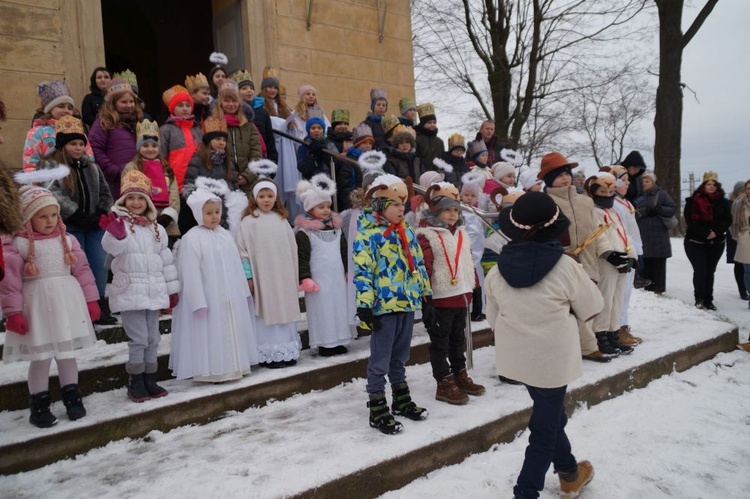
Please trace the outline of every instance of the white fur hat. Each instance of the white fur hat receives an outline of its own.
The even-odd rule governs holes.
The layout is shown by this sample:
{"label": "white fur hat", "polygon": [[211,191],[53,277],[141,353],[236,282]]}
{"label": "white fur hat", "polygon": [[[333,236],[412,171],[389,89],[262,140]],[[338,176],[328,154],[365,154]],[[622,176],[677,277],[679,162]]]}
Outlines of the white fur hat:
{"label": "white fur hat", "polygon": [[527,168],[520,172],[519,178],[519,182],[524,190],[527,191],[535,185],[540,184],[544,182],[537,177],[539,170],[534,170]]}
{"label": "white fur hat", "polygon": [[318,205],[325,202],[331,202],[332,197],[336,195],[336,184],[329,176],[324,173],[320,173],[312,177],[310,181],[302,180],[297,184],[296,191],[298,199],[302,202],[304,210],[308,212]]}

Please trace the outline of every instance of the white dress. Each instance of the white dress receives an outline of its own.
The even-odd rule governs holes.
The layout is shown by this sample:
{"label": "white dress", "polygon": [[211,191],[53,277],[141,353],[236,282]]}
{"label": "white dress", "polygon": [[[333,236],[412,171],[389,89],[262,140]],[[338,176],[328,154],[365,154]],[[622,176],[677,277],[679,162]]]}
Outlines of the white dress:
{"label": "white dress", "polygon": [[[191,378],[197,381],[219,382],[240,378],[250,370],[250,365],[258,363],[258,351],[255,326],[253,318],[254,308],[237,247],[231,234],[220,226],[213,230],[202,226],[195,226],[181,239],[177,253],[177,268],[181,286],[179,305],[173,310],[172,340],[169,366],[177,380]],[[207,309],[206,316],[200,319],[196,318],[194,312],[202,307]]]}
{"label": "white dress", "polygon": [[312,231],[301,229],[308,236],[311,248],[310,263],[310,268],[312,279],[319,287],[319,291],[315,292],[305,293],[305,298],[310,346],[312,348],[319,347],[330,348],[349,344],[351,339],[348,316],[348,308],[340,306],[347,298],[347,291],[344,267],[341,258],[340,246],[341,242],[341,229],[322,231]]}
{"label": "white dress", "polygon": [[[87,300],[81,283],[71,272],[71,267],[65,263],[62,243],[59,236],[35,240],[35,262],[40,271],[39,276],[23,276],[21,284],[22,302],[21,314],[28,324],[29,332],[24,335],[7,332],[3,352],[3,362],[47,360],[51,358],[64,359],[75,358],[74,350],[91,346],[97,341],[87,307],[87,301],[96,301],[99,292],[89,289]],[[29,239],[16,236],[11,243],[24,262],[28,261]],[[78,266],[85,266],[85,271],[91,272],[76,239],[66,234],[68,243],[78,259]],[[8,275],[2,285],[3,307],[6,311],[11,283],[17,280]],[[88,278],[90,288],[94,286],[92,274]],[[11,262],[12,254],[6,254],[7,264]],[[18,269],[19,275],[23,269]]]}

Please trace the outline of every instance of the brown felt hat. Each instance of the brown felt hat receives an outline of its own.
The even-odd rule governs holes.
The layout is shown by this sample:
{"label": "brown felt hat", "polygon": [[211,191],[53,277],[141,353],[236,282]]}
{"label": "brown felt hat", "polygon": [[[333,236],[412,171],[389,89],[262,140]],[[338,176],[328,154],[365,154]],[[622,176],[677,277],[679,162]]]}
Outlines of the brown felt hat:
{"label": "brown felt hat", "polygon": [[537,176],[538,179],[543,180],[547,174],[559,168],[567,166],[572,169],[579,165],[577,162],[569,162],[560,152],[552,152],[543,156],[541,163],[541,169]]}

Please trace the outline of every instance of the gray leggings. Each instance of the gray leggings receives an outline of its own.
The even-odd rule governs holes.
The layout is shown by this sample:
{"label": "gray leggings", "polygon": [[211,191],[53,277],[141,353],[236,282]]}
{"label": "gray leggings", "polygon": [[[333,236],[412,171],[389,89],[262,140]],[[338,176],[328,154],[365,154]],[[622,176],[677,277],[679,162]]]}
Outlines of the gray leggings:
{"label": "gray leggings", "polygon": [[135,310],[121,312],[123,326],[129,338],[129,360],[125,370],[131,374],[139,374],[144,372],[145,366],[157,364],[157,352],[160,339],[159,326],[159,310]]}

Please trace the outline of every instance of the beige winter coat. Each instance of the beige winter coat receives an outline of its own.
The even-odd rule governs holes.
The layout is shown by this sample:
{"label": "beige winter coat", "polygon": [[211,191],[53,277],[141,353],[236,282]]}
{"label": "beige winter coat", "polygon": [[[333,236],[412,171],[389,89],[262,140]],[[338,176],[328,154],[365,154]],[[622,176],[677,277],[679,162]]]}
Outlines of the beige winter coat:
{"label": "beige winter coat", "polygon": [[577,317],[585,321],[597,314],[603,307],[603,300],[597,287],[574,259],[564,255],[546,276],[534,285],[524,288],[513,288],[504,279],[496,266],[491,269],[485,280],[485,289],[487,297],[487,317],[491,328],[495,331],[497,372],[501,375],[539,388],[554,388],[566,385],[582,375],[582,361]]}
{"label": "beige winter coat", "polygon": [[746,264],[750,264],[750,203],[746,195],[742,193],[733,203],[732,208],[733,222],[731,228],[732,237],[737,241],[737,247],[734,258],[735,262]]}

